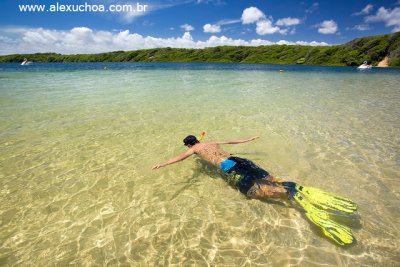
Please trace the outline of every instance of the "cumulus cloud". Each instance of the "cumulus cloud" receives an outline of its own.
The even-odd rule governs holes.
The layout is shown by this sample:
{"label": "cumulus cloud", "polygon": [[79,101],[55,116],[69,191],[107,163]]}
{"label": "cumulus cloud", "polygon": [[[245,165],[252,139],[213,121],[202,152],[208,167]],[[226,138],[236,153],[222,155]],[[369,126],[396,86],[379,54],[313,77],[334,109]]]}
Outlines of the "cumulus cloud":
{"label": "cumulus cloud", "polygon": [[318,25],[317,24],[318,30],[318,32],[324,34],[332,34],[336,33],[338,28],[337,23],[333,20],[326,20],[324,21]]}
{"label": "cumulus cloud", "polygon": [[276,23],[276,25],[281,26],[292,26],[300,24],[300,19],[296,18],[286,17],[288,18],[283,18],[278,20]]}
{"label": "cumulus cloud", "polygon": [[255,24],[257,25],[256,30],[257,34],[262,35],[272,34],[279,31],[280,29],[279,27],[275,26],[273,26],[271,21],[267,19],[264,19],[259,21]]}
{"label": "cumulus cloud", "polygon": [[223,19],[217,22],[218,23],[212,24],[208,23],[203,26],[203,31],[206,33],[216,33],[221,32],[221,26],[226,25],[238,23],[242,22],[240,21],[242,20],[232,19]]}
{"label": "cumulus cloud", "polygon": [[256,23],[256,31],[258,35],[264,35],[278,33],[285,35],[289,32],[290,33],[294,33],[295,29],[289,26],[294,26],[300,24],[300,19],[294,18],[289,17],[280,19],[274,24],[271,16],[267,17],[262,11],[255,7],[251,7],[244,9],[241,19],[243,25]]}
{"label": "cumulus cloud", "polygon": [[262,11],[255,7],[251,7],[244,9],[244,10],[242,14],[241,20],[243,24],[249,24],[254,23],[260,20],[265,18],[265,14]]}
{"label": "cumulus cloud", "polygon": [[193,31],[194,29],[194,27],[188,24],[183,24],[185,25],[181,25],[180,28],[186,31]]}
{"label": "cumulus cloud", "polygon": [[220,46],[224,45],[237,46],[254,46],[278,44],[294,44],[320,46],[329,44],[322,42],[304,42],[306,41],[291,42],[282,40],[276,43],[263,39],[244,40],[242,39],[234,39],[223,36],[219,37],[213,36],[204,41],[194,40],[189,31],[184,33],[181,37],[172,38],[161,38],[149,36],[143,36],[136,33],[132,33],[128,30],[120,31],[98,31],[85,27],[76,27],[69,30],[56,30],[40,28],[4,28],[0,29],[0,54],[52,52],[68,54],[85,53],[95,53],[122,50],[134,50],[150,48],[168,47],[185,48],[199,48]]}
{"label": "cumulus cloud", "polygon": [[373,5],[372,4],[368,4],[359,12],[353,13],[352,15],[356,16],[361,15],[365,15],[369,14],[372,10],[373,9]]}
{"label": "cumulus cloud", "polygon": [[203,27],[204,32],[207,33],[216,33],[221,32],[221,27],[219,25],[205,24]]}
{"label": "cumulus cloud", "polygon": [[387,9],[383,7],[380,7],[375,15],[368,16],[364,19],[366,23],[367,22],[384,22],[387,28],[388,27],[393,27],[393,32],[400,31],[400,7],[396,7],[392,9]]}

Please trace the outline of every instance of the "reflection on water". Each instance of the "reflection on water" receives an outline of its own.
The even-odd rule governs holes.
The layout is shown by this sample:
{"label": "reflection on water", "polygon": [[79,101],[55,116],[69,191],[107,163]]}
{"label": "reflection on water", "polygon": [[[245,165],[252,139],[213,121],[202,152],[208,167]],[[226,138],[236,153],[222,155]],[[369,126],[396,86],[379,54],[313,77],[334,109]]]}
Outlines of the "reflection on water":
{"label": "reflection on water", "polygon": [[[395,266],[399,261],[398,236],[400,159],[399,154],[400,129],[398,121],[400,109],[399,75],[392,72],[367,75],[349,71],[290,71],[280,74],[273,70],[254,70],[220,69],[215,65],[212,69],[178,68],[99,70],[66,70],[53,72],[47,69],[28,72],[0,71],[0,169],[0,216],[1,232],[0,265],[34,264],[40,266],[51,264],[64,265],[192,265],[277,266],[290,265],[313,266]],[[249,200],[228,186],[214,167],[194,157],[156,171],[151,171],[151,166],[185,151],[181,140],[188,134],[200,134],[203,129],[207,131],[206,140],[243,138],[259,135],[260,139],[255,142],[223,147],[228,151],[252,160],[277,176],[349,197],[359,204],[361,223],[355,230],[357,245],[344,249],[333,245],[309,224],[302,214],[287,202],[273,203]]]}

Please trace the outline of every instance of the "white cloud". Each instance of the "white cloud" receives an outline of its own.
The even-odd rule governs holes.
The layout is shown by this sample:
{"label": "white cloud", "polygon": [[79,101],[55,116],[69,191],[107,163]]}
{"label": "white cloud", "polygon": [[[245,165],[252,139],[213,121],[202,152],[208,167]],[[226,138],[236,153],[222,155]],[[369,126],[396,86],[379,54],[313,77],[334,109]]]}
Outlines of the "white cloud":
{"label": "white cloud", "polygon": [[[132,9],[128,8],[124,11],[118,12],[112,12],[109,14],[119,17],[120,22],[126,23],[128,24],[133,22],[137,17],[148,15],[149,13],[159,9],[169,8],[165,4],[164,6],[160,5],[150,4],[146,3],[146,10],[142,12],[138,12]],[[124,0],[124,1],[118,4],[127,5],[128,7],[132,7],[132,3],[127,2],[129,1]]]}
{"label": "white cloud", "polygon": [[[133,9],[128,11],[118,12],[109,12],[108,14],[116,17],[122,22],[126,24],[132,23],[137,17],[141,16],[145,16],[158,10],[167,9],[177,6],[188,4],[188,0],[171,0],[169,1],[147,1],[143,3],[138,2],[138,4],[146,5],[146,11],[140,12]],[[96,1],[94,2],[113,2],[113,4],[127,5],[128,6],[134,7],[137,5],[130,0],[121,0],[117,1],[113,0],[92,0],[87,2]],[[105,4],[101,3],[99,4]]]}
{"label": "white cloud", "polygon": [[234,19],[223,19],[219,21],[215,24],[218,25],[220,25],[218,26],[233,24],[242,22],[240,21],[242,20]]}
{"label": "white cloud", "polygon": [[396,7],[393,9],[387,9],[383,7],[380,7],[375,15],[368,16],[364,19],[366,23],[367,22],[381,22],[381,21],[385,23],[386,27],[394,27],[392,32],[400,31],[400,7]]}
{"label": "white cloud", "polygon": [[188,24],[183,24],[185,25],[181,25],[180,28],[186,31],[193,31],[194,29],[194,27]]}
{"label": "white cloud", "polygon": [[355,26],[351,28],[347,28],[349,29],[361,31],[366,31],[371,29],[369,25],[365,24],[358,24],[360,25],[355,25]]}
{"label": "white cloud", "polygon": [[262,11],[255,7],[251,7],[244,9],[241,19],[243,25],[248,24],[256,23],[256,31],[258,35],[264,35],[278,33],[285,35],[289,33],[293,34],[295,31],[294,27],[291,30],[290,26],[294,26],[301,23],[300,19],[294,18],[289,17],[280,19],[274,24],[271,16],[267,17]]}
{"label": "white cloud", "polygon": [[286,17],[288,18],[283,18],[278,20],[275,24],[279,26],[291,26],[300,24],[300,19],[296,18]]}
{"label": "white cloud", "polygon": [[332,20],[326,20],[324,21],[318,25],[317,24],[318,30],[318,32],[324,34],[332,34],[337,32],[338,27],[336,22]]}
{"label": "white cloud", "polygon": [[254,23],[260,20],[265,18],[265,14],[262,11],[255,7],[251,7],[244,9],[244,10],[242,14],[241,20],[243,24],[249,24]]}
{"label": "white cloud", "polygon": [[283,35],[287,35],[289,31],[289,28],[285,28],[287,29],[280,29],[278,32]]}
{"label": "white cloud", "polygon": [[316,11],[319,7],[319,3],[315,2],[317,3],[313,3],[310,7],[305,10],[305,13],[310,14]]}
{"label": "white cloud", "polygon": [[311,42],[297,41],[294,43],[298,45],[311,46],[328,46],[330,45],[325,42],[319,42],[313,41]]}
{"label": "white cloud", "polygon": [[257,25],[256,30],[257,34],[262,35],[272,34],[279,31],[280,29],[279,27],[273,26],[271,21],[267,19],[263,19],[265,20],[258,21],[256,25]]}
{"label": "white cloud", "polygon": [[[129,23],[133,22],[136,18],[145,14],[144,12],[120,12],[120,20],[125,23]],[[117,14],[119,14],[118,12]]]}
{"label": "white cloud", "polygon": [[0,44],[10,44],[8,45],[13,44],[18,45],[18,42],[15,40],[14,40],[11,38],[4,36],[0,36]]}
{"label": "white cloud", "polygon": [[359,12],[353,13],[352,15],[356,16],[361,15],[365,15],[369,14],[372,10],[373,9],[373,5],[372,4],[368,4]]}
{"label": "white cloud", "polygon": [[207,33],[216,33],[221,32],[221,27],[219,25],[205,24],[203,27],[204,32]]}
{"label": "white cloud", "polygon": [[242,20],[227,19],[223,19],[217,22],[218,23],[212,24],[208,23],[203,26],[203,31],[206,33],[216,33],[221,32],[221,26],[226,25],[238,23],[242,22],[240,21]]}
{"label": "white cloud", "polygon": [[223,36],[219,37],[213,36],[204,41],[194,40],[189,32],[185,32],[181,37],[171,38],[161,38],[149,36],[143,36],[136,33],[132,33],[128,30],[120,31],[98,31],[85,27],[77,27],[70,30],[57,30],[38,28],[0,28],[0,54],[27,53],[48,52],[52,52],[68,54],[87,53],[96,53],[123,50],[134,50],[150,48],[168,47],[185,48],[199,48],[219,46],[223,45],[238,46],[253,46],[279,44],[295,44],[320,46],[329,45],[323,42],[304,42],[306,41],[291,42],[282,40],[276,43],[263,39],[244,40],[242,39],[234,39]]}

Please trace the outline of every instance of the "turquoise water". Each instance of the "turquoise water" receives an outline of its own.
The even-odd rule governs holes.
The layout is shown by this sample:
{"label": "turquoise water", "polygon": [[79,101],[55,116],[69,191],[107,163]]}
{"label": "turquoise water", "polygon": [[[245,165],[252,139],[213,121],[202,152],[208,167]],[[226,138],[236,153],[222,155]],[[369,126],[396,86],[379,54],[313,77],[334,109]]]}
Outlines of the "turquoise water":
{"label": "turquoise water", "polygon": [[[156,265],[237,266],[350,266],[396,266],[400,260],[398,220],[399,216],[400,138],[400,69],[374,69],[364,72],[351,68],[262,65],[161,63],[67,63],[25,65],[0,64],[0,216],[1,232],[0,265],[12,266],[27,265],[93,265],[152,266]],[[359,204],[360,223],[354,229],[356,244],[347,248],[337,247],[325,238],[310,224],[299,210],[293,208],[285,201],[276,203],[249,200],[227,185],[215,168],[195,157],[156,171],[151,170],[151,166],[185,152],[182,140],[188,134],[199,135],[203,129],[207,132],[206,140],[224,140],[261,136],[257,141],[238,145],[224,145],[225,150],[250,159],[280,178],[318,187],[352,199]]]}

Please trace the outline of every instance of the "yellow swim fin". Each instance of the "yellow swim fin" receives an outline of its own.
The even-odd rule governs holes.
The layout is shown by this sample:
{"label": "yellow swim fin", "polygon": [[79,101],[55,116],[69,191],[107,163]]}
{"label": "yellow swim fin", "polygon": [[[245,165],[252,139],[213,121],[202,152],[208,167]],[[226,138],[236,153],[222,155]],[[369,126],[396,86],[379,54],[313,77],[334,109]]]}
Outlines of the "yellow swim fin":
{"label": "yellow swim fin", "polygon": [[349,214],[355,213],[357,209],[357,204],[347,198],[342,197],[323,191],[317,188],[301,186],[302,185],[296,185],[295,187],[297,191],[301,192],[309,201],[325,210],[337,211]]}
{"label": "yellow swim fin", "polygon": [[283,182],[282,184],[288,191],[289,195],[293,196],[295,192],[300,192],[313,204],[319,207],[324,210],[344,213],[345,214],[354,214],[357,209],[357,204],[352,201],[352,200],[329,193],[317,188],[301,186],[293,182]]}
{"label": "yellow swim fin", "polygon": [[297,192],[292,196],[300,206],[305,210],[305,214],[310,221],[321,228],[323,232],[326,236],[334,241],[338,244],[342,246],[347,245],[353,243],[354,239],[351,231],[348,227],[335,222],[330,219],[328,213],[324,211],[317,208],[312,204],[298,192]]}

